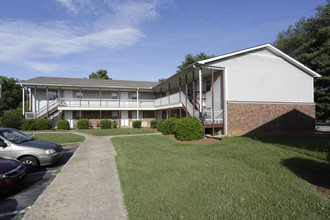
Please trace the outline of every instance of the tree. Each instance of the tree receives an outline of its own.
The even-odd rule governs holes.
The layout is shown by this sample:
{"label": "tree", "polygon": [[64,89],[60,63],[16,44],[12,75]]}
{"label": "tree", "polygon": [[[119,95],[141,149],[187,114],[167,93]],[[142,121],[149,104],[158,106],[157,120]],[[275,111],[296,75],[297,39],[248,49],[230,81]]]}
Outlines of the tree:
{"label": "tree", "polygon": [[207,55],[203,52],[200,53],[195,55],[195,56],[192,54],[186,54],[185,59],[182,63],[181,61],[181,65],[177,66],[178,70],[176,71],[178,72],[184,69],[190,65],[198,61],[208,59],[213,57],[216,55]]}
{"label": "tree", "polygon": [[166,81],[166,78],[161,78],[157,81],[162,82]]}
{"label": "tree", "polygon": [[319,120],[330,120],[330,47],[329,49],[330,41],[330,1],[328,0],[326,6],[319,6],[316,8],[317,12],[315,16],[307,19],[306,18],[302,18],[293,25],[290,25],[287,30],[283,30],[278,34],[274,43],[276,47],[318,73],[323,76],[314,80],[315,90],[314,92],[316,105],[316,118]]}
{"label": "tree", "polygon": [[13,78],[8,78],[0,75],[0,79],[2,79],[2,88],[1,97],[0,110],[1,114],[5,111],[12,109],[16,109],[20,104],[22,101],[22,90],[20,85],[14,84],[20,80]]}
{"label": "tree", "polygon": [[89,75],[89,79],[99,79],[112,80],[112,78],[109,78],[107,74],[107,70],[103,70],[102,69],[98,70],[95,74],[95,72],[93,72]]}

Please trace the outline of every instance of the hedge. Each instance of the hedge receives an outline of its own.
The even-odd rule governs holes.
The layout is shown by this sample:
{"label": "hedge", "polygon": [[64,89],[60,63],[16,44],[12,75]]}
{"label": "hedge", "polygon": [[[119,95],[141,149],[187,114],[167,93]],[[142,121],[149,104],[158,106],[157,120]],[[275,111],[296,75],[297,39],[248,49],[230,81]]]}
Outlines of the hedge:
{"label": "hedge", "polygon": [[152,128],[156,128],[157,126],[157,121],[155,120],[151,120],[150,123],[150,127]]}
{"label": "hedge", "polygon": [[191,116],[187,116],[179,120],[176,125],[175,131],[175,135],[178,140],[184,141],[197,140],[202,138],[203,136],[204,127],[202,123],[199,119],[196,118]]}
{"label": "hedge", "polygon": [[162,126],[162,132],[164,135],[175,134],[175,129],[177,124],[179,120],[178,118],[172,118],[165,120]]}
{"label": "hedge", "polygon": [[115,119],[115,121],[113,121],[113,128],[117,128],[118,127],[118,123]]}
{"label": "hedge", "polygon": [[161,119],[163,120],[158,121],[156,126],[158,131],[161,132],[163,131],[163,124],[165,123],[166,119]]}
{"label": "hedge", "polygon": [[36,130],[36,120],[34,119],[26,119],[22,121],[21,130]]}
{"label": "hedge", "polygon": [[103,129],[111,129],[112,123],[110,120],[104,119],[106,120],[102,120],[100,124],[100,128]]}
{"label": "hedge", "polygon": [[141,121],[139,120],[135,121],[133,121],[133,128],[141,128]]}
{"label": "hedge", "polygon": [[2,117],[1,118],[1,123],[0,121],[1,127],[5,127],[17,129],[20,129],[22,121],[24,120],[24,118],[22,114],[22,110],[20,109],[13,109],[15,110],[10,110],[4,113]]}
{"label": "hedge", "polygon": [[57,129],[61,129],[68,130],[70,129],[70,125],[68,120],[59,120],[56,124]]}
{"label": "hedge", "polygon": [[51,121],[49,119],[43,118],[39,118],[37,119],[36,120],[36,130],[46,130],[50,128],[51,128]]}
{"label": "hedge", "polygon": [[77,128],[80,129],[88,129],[89,127],[89,121],[86,119],[79,119],[77,122]]}

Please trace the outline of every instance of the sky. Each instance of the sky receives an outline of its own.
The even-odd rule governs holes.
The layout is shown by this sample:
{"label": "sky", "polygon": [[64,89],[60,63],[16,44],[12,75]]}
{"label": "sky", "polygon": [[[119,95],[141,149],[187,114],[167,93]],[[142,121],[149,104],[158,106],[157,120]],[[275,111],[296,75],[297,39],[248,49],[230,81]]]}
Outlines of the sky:
{"label": "sky", "polygon": [[55,77],[88,78],[89,74],[100,69],[107,69],[109,77],[115,80],[157,81],[161,78],[167,78],[173,75],[188,53],[195,54],[203,52],[209,55],[218,55],[259,45],[274,42],[278,33],[303,17],[307,18],[315,15],[317,5],[326,5],[326,0],[150,0],[0,0],[0,75],[24,80],[41,76]]}

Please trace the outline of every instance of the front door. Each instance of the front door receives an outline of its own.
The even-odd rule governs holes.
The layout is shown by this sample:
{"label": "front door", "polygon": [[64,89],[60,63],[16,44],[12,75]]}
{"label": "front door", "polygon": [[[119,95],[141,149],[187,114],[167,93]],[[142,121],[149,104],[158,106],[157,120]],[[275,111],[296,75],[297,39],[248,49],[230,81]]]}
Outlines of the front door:
{"label": "front door", "polygon": [[128,111],[121,111],[121,127],[127,127],[129,126],[128,115]]}

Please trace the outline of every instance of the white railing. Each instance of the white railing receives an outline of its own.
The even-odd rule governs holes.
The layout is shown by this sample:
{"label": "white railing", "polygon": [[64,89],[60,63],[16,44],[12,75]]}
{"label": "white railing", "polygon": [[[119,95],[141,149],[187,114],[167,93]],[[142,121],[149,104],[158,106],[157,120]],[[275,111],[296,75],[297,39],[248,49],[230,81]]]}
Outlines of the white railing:
{"label": "white railing", "polygon": [[80,98],[61,98],[61,101],[60,106],[63,107],[86,107],[95,108],[99,107],[108,108],[138,108],[136,107],[143,108],[150,108],[154,107],[154,100],[143,99],[139,99],[139,102],[135,99],[121,99],[119,102],[119,99],[104,99],[82,98],[80,101]]}
{"label": "white railing", "polygon": [[195,109],[195,116],[194,114],[194,110],[193,105],[188,99],[187,102],[187,107],[186,104],[186,97],[184,93],[182,91],[181,93],[181,101],[183,105],[187,110],[190,115],[192,116],[199,117],[200,112],[199,111],[198,109]]}
{"label": "white railing", "polygon": [[47,109],[49,113],[51,111],[55,108],[58,107],[58,99],[56,99],[54,100],[48,101],[48,106],[47,108],[47,104],[38,110],[36,114],[37,114],[37,118],[42,117],[42,116],[47,114]]}
{"label": "white railing", "polygon": [[[223,111],[221,110],[219,111],[214,111],[214,124],[223,124]],[[213,113],[212,110],[206,110],[208,111],[203,111],[203,114],[206,114],[205,123],[208,124],[212,124],[213,117],[212,116]]]}
{"label": "white railing", "polygon": [[169,105],[178,104],[180,103],[179,97],[179,93],[173,93],[175,94],[171,94],[169,98],[169,96],[167,96],[154,100],[154,106],[156,107]]}

